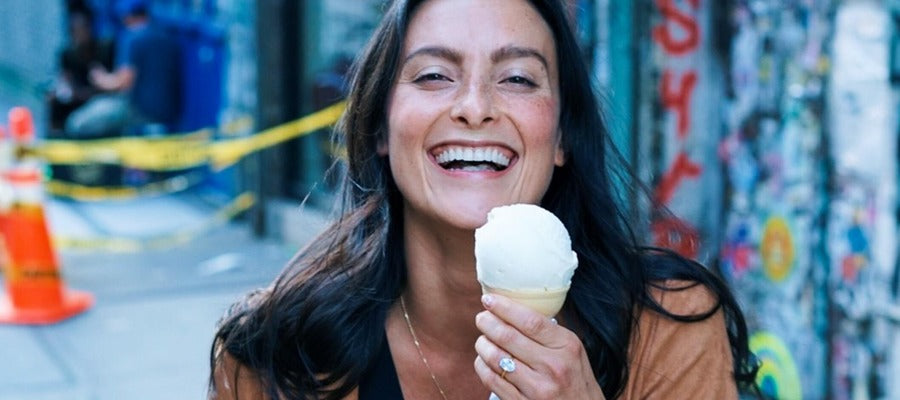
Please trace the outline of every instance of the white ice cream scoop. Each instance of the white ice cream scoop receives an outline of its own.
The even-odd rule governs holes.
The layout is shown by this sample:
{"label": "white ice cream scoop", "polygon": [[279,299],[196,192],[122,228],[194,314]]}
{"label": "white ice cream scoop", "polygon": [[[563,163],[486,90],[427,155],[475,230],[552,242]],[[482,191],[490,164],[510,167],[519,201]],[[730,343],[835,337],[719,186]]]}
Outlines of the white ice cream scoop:
{"label": "white ice cream scoop", "polygon": [[555,315],[562,306],[578,262],[576,253],[571,249],[571,240],[565,227],[555,215],[539,206],[527,204],[496,207],[489,212],[486,224],[475,230],[475,250],[477,277],[485,293],[497,293],[514,299],[548,316]]}

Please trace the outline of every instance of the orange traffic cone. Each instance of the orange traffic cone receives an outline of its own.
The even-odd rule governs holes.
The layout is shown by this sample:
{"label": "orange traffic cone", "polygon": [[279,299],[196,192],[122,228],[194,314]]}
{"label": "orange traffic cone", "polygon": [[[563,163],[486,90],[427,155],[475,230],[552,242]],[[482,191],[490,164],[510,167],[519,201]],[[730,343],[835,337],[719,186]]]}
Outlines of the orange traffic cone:
{"label": "orange traffic cone", "polygon": [[7,195],[0,194],[5,200],[0,199],[0,233],[2,237],[4,260],[4,277],[7,294],[0,301],[0,323],[25,324],[51,324],[83,312],[93,305],[94,300],[91,294],[66,289],[59,270],[59,265],[48,230],[42,204],[43,192],[40,173],[36,167],[21,166],[2,173],[6,189],[0,188]]}
{"label": "orange traffic cone", "polygon": [[36,138],[34,126],[33,117],[29,109],[22,107],[14,107],[8,113],[9,133],[12,140],[7,146],[10,150],[3,150],[7,153],[12,156],[12,163],[18,163],[23,162],[32,163],[38,161],[32,156],[25,155],[27,147],[33,145]]}
{"label": "orange traffic cone", "polygon": [[12,140],[9,139],[6,132],[2,126],[0,126],[0,171],[5,171],[12,165],[13,161],[13,145]]}
{"label": "orange traffic cone", "polygon": [[24,143],[31,142],[34,138],[34,126],[33,117],[29,109],[22,107],[14,107],[9,111],[8,116],[10,132],[13,137],[17,142]]}

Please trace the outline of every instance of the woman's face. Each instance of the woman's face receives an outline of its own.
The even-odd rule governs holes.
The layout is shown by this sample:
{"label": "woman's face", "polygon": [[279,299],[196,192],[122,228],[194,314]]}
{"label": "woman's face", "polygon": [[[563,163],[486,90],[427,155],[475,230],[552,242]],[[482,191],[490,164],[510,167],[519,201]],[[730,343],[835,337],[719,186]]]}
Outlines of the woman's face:
{"label": "woman's face", "polygon": [[488,211],[495,206],[517,203],[539,203],[549,185],[554,167],[563,165],[564,159],[560,144],[559,120],[560,106],[555,43],[550,28],[526,0],[428,0],[412,15],[400,62],[400,73],[391,93],[388,110],[389,135],[378,151],[388,155],[393,176],[405,200],[405,210],[408,217],[418,217],[464,229],[475,229],[484,223]]}
{"label": "woman's face", "polygon": [[87,44],[90,41],[92,32],[90,23],[84,15],[76,13],[71,16],[69,21],[70,27],[70,36],[72,41],[75,46],[79,46]]}

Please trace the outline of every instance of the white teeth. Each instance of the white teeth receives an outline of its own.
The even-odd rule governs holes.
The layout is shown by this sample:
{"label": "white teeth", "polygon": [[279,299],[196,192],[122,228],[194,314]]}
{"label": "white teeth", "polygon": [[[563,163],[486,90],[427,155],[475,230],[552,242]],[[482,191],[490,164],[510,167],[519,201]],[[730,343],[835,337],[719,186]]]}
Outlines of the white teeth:
{"label": "white teeth", "polygon": [[473,157],[476,159],[487,159],[485,155],[485,149],[479,148],[478,148],[473,151]]}
{"label": "white teeth", "polygon": [[496,164],[502,167],[507,167],[510,161],[508,157],[504,156],[497,148],[463,148],[455,147],[446,149],[437,155],[436,159],[439,164],[443,164],[454,161],[475,162],[488,162]]}

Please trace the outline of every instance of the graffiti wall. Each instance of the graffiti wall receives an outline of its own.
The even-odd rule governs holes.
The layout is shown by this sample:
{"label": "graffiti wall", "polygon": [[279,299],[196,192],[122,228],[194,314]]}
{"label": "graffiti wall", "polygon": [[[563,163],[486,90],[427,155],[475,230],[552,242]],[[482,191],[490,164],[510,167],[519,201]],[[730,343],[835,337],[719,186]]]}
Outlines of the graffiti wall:
{"label": "graffiti wall", "polygon": [[[763,363],[758,382],[765,393],[778,399],[837,399],[900,398],[895,342],[898,330],[897,291],[897,105],[890,81],[890,44],[894,29],[884,2],[860,0],[739,0],[716,2],[705,0],[654,0],[647,28],[651,48],[649,58],[654,87],[647,91],[653,121],[637,140],[649,162],[656,205],[667,207],[673,214],[654,214],[654,238],[657,244],[667,246],[714,266],[733,287],[747,314],[752,348]],[[725,31],[725,46],[716,45]]]}
{"label": "graffiti wall", "polygon": [[859,1],[841,3],[836,12],[828,100],[831,131],[829,153],[833,162],[833,190],[830,205],[827,249],[831,257],[828,287],[832,301],[831,318],[833,334],[831,348],[834,370],[831,377],[831,389],[835,399],[852,399],[861,391],[877,396],[900,397],[895,381],[900,373],[888,357],[897,333],[884,313],[893,300],[891,283],[896,273],[896,208],[897,104],[893,99],[889,78],[889,52],[891,29],[888,11],[881,2]]}
{"label": "graffiti wall", "polygon": [[717,136],[719,118],[716,110],[718,79],[710,42],[710,8],[706,0],[656,0],[650,33],[655,87],[651,89],[655,94],[652,106],[652,134],[642,146],[652,169],[655,207],[671,209],[673,215],[654,213],[653,218],[652,233],[656,244],[672,248],[687,256],[708,260],[715,252],[715,240],[721,206],[721,182],[718,165],[704,161],[715,159]]}
{"label": "graffiti wall", "polygon": [[735,28],[731,46],[729,80],[730,100],[725,109],[726,131],[719,150],[727,173],[726,223],[719,265],[722,273],[738,290],[738,295],[747,310],[752,333],[751,346],[764,363],[759,381],[764,392],[778,398],[824,398],[828,364],[824,258],[821,249],[826,208],[826,158],[823,150],[827,128],[820,122],[824,119],[824,88],[828,61],[826,44],[831,35],[829,20],[830,4],[826,0],[805,2],[759,1],[737,4],[729,11]]}

